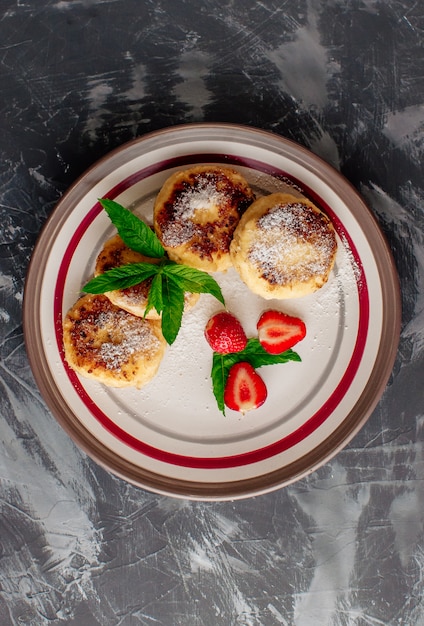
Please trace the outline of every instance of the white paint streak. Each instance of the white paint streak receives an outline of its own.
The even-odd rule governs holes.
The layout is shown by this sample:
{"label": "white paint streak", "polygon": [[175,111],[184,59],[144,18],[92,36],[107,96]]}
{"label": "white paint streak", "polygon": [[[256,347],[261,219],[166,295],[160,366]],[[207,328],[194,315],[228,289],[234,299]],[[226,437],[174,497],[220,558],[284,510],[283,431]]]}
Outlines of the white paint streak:
{"label": "white paint streak", "polygon": [[219,616],[225,601],[225,614],[237,616],[237,622],[246,626],[257,626],[260,609],[250,598],[246,597],[241,588],[239,582],[247,572],[253,574],[254,570],[249,564],[233,555],[227,544],[231,544],[231,538],[240,533],[237,523],[221,515],[215,513],[213,517],[213,523],[208,519],[205,527],[205,520],[199,520],[204,526],[204,533],[201,541],[190,536],[187,548],[191,572],[201,576],[213,576],[220,584],[221,592],[215,600],[214,612]]}
{"label": "white paint streak", "polygon": [[318,8],[314,7],[312,2],[308,2],[308,25],[299,28],[293,40],[282,44],[268,53],[268,57],[280,71],[282,78],[280,82],[280,87],[305,106],[324,107],[328,101],[327,84],[330,75],[338,69],[331,66],[329,61],[327,51],[320,41],[320,34],[317,27],[318,13]]}
{"label": "white paint streak", "polygon": [[424,601],[422,592],[424,585],[424,551],[422,547],[422,541],[421,546],[417,551],[414,560],[417,573],[414,584],[410,590],[410,597],[418,600],[417,603],[412,609],[411,614],[409,617],[409,624],[416,625],[424,624]]}
{"label": "white paint streak", "polygon": [[28,168],[28,170],[30,174],[34,179],[40,187],[40,188],[49,189],[51,188],[51,184],[45,176],[39,172],[38,172],[36,168]]}
{"label": "white paint streak", "polygon": [[238,619],[240,624],[243,624],[243,626],[257,626],[258,623],[257,616],[260,612],[257,606],[250,603],[243,595],[239,588],[234,588],[232,592],[232,596],[234,604],[234,612]]}
{"label": "white paint streak", "polygon": [[336,142],[328,132],[323,131],[320,137],[309,142],[309,146],[312,151],[338,170],[340,170],[340,156]]}
{"label": "white paint streak", "polygon": [[175,73],[181,77],[182,81],[175,87],[174,92],[177,98],[184,103],[190,103],[191,109],[190,118],[196,121],[203,120],[203,109],[211,100],[211,92],[206,88],[205,79],[209,74],[210,70],[210,58],[208,54],[197,49],[182,51],[179,62],[179,66]]}
{"label": "white paint streak", "polygon": [[131,71],[131,75],[132,85],[128,90],[122,93],[122,97],[130,101],[140,101],[146,94],[146,78],[147,72],[144,64],[140,63],[133,66]]}
{"label": "white paint streak", "polygon": [[10,321],[10,314],[4,308],[0,308],[0,321],[5,323]]}
{"label": "white paint streak", "polygon": [[[3,511],[10,509],[10,519],[22,519],[25,526],[34,528],[33,534],[38,538],[34,546],[27,545],[19,553],[13,549],[14,539],[10,550],[4,536],[2,566],[6,572],[27,572],[27,576],[19,579],[5,575],[2,580],[2,593],[8,596],[8,603],[12,613],[18,612],[22,599],[22,583],[26,590],[24,596],[29,610],[40,619],[46,612],[46,604],[54,601],[44,593],[47,583],[64,595],[71,585],[73,596],[83,598],[92,593],[91,570],[97,565],[101,539],[85,511],[84,502],[92,502],[94,497],[85,476],[81,475],[81,457],[58,425],[52,422],[53,418],[44,412],[33,396],[17,397],[11,389],[6,388],[7,397],[10,407],[20,424],[20,429],[29,434],[20,438],[3,419],[0,445],[0,476],[6,491],[19,490],[19,506],[10,504],[7,498],[0,505]],[[61,466],[55,471],[45,465],[45,457],[55,459],[57,449],[68,451],[60,460]],[[27,446],[32,428],[36,430],[43,449]],[[17,523],[10,531],[20,537],[20,527]],[[31,419],[31,424],[26,424],[26,416]],[[43,580],[40,579],[40,567],[43,572]]]}
{"label": "white paint streak", "polygon": [[193,540],[193,547],[190,551],[189,558],[191,566],[191,572],[193,573],[203,571],[214,571],[214,564],[207,554],[206,548],[198,543],[197,541]]}
{"label": "white paint streak", "polygon": [[230,519],[216,512],[215,519],[216,525],[220,532],[223,539],[225,538],[230,539],[237,536],[239,533],[239,527],[237,521],[234,519]]}
{"label": "white paint streak", "polygon": [[112,87],[106,81],[101,78],[93,78],[88,81],[88,90],[86,95],[89,107],[89,113],[85,128],[85,132],[87,132],[90,138],[94,140],[96,137],[96,131],[101,125],[104,114],[108,113],[108,109],[104,107],[108,97],[113,91]]}
{"label": "white paint streak", "polygon": [[13,277],[2,273],[0,273],[0,289],[4,289],[10,292],[14,291],[13,290]]}
{"label": "white paint streak", "polygon": [[303,510],[313,521],[311,545],[315,562],[314,574],[308,590],[297,596],[295,606],[295,626],[309,626],[313,624],[330,624],[338,611],[338,602],[343,600],[346,595],[350,593],[350,581],[355,565],[357,526],[360,515],[369,499],[369,486],[362,486],[354,496],[346,490],[346,470],[335,462],[333,466],[333,474],[330,478],[319,481],[310,490],[303,492],[294,491],[294,495]]}
{"label": "white paint streak", "polygon": [[409,490],[398,496],[394,499],[391,506],[389,515],[395,534],[395,548],[399,555],[403,566],[407,566],[416,550],[417,541],[422,534],[423,530],[423,525],[422,520],[417,512],[421,511],[424,493],[420,493],[421,490],[414,483],[414,491]]}
{"label": "white paint streak", "polygon": [[273,604],[268,604],[268,609],[273,616],[275,617],[277,625],[278,624],[280,624],[284,626],[289,626],[289,623],[284,617],[276,608]]}
{"label": "white paint streak", "polygon": [[65,10],[74,9],[78,6],[89,7],[104,4],[112,4],[116,2],[120,2],[120,0],[60,0],[51,6],[53,9],[60,10]]}
{"label": "white paint streak", "polygon": [[406,483],[404,492],[396,497],[393,501],[389,513],[389,518],[395,533],[395,548],[405,570],[411,563],[411,561],[417,553],[417,546],[420,546],[423,533],[422,503],[424,502],[424,445],[422,435],[424,431],[424,415],[417,416],[416,437],[417,441],[415,446],[416,454],[414,461],[414,466],[415,480],[411,483]]}
{"label": "white paint streak", "polygon": [[398,148],[403,149],[419,163],[422,162],[423,147],[424,141],[424,104],[417,105],[408,107],[401,111],[392,112],[387,115],[387,121],[384,127],[383,132],[388,139]]}

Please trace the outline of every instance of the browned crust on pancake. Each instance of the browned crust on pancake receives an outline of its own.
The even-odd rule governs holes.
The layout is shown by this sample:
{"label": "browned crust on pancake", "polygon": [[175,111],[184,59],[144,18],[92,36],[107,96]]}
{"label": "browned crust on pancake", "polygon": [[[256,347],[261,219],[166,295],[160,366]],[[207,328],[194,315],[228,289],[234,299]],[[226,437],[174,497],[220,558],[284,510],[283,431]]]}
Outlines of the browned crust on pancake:
{"label": "browned crust on pancake", "polygon": [[254,199],[254,194],[247,182],[238,172],[229,168],[203,165],[174,173],[164,184],[157,197],[154,208],[154,229],[171,260],[209,271],[224,271],[231,265],[229,249],[233,234],[241,216]]}
{"label": "browned crust on pancake", "polygon": [[307,199],[283,193],[276,193],[259,199],[251,205],[242,218],[235,232],[231,248],[231,254],[234,266],[251,290],[266,298],[287,298],[303,296],[320,288],[325,284],[334,265],[337,245],[334,229],[328,217]]}
{"label": "browned crust on pancake", "polygon": [[144,319],[133,315],[113,305],[106,296],[88,294],[81,297],[68,312],[63,323],[63,337],[65,357],[70,367],[82,375],[113,387],[122,387],[131,386],[140,387],[147,383],[156,373],[166,348],[166,343],[161,332],[160,321]]}

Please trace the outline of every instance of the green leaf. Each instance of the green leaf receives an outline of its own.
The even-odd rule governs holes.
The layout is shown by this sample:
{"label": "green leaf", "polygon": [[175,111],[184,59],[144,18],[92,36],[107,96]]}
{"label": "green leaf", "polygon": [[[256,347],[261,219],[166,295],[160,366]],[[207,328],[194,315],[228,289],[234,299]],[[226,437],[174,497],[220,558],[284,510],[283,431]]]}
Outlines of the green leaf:
{"label": "green leaf", "polygon": [[220,286],[213,277],[204,271],[183,265],[173,263],[169,263],[164,267],[163,271],[169,278],[178,284],[182,290],[191,293],[208,293],[212,295],[220,301],[225,306],[224,298]]}
{"label": "green leaf", "polygon": [[285,363],[289,361],[295,361],[300,362],[301,360],[299,354],[290,349],[280,354],[275,355],[267,352],[262,346],[257,338],[250,338],[245,349],[241,352],[235,355],[241,355],[241,360],[248,361],[255,369],[266,365],[270,365],[280,363]]}
{"label": "green leaf", "polygon": [[148,225],[130,211],[113,200],[105,199],[99,199],[100,203],[117,229],[119,234],[126,245],[133,250],[149,257],[157,258],[161,258],[165,255],[165,251],[156,235]]}
{"label": "green leaf", "polygon": [[150,263],[134,263],[114,268],[90,280],[81,290],[87,293],[100,294],[115,290],[128,288],[140,283],[149,278],[158,272],[158,266]]}
{"label": "green leaf", "polygon": [[158,272],[154,277],[151,284],[149,291],[147,305],[145,315],[146,316],[149,311],[154,308],[159,315],[162,313],[163,309],[162,285],[163,281],[162,272]]}
{"label": "green leaf", "polygon": [[290,349],[283,353],[278,355],[272,355],[265,351],[257,338],[250,338],[244,350],[236,353],[222,354],[215,352],[213,354],[211,373],[213,392],[217,402],[218,409],[225,415],[224,391],[230,369],[235,364],[243,361],[247,361],[256,369],[263,366],[292,361],[301,361],[301,357],[297,353]]}
{"label": "green leaf", "polygon": [[163,303],[162,318],[162,332],[165,339],[170,346],[175,340],[178,334],[181,325],[185,302],[184,292],[174,281],[170,280],[163,274],[162,289],[162,299]]}
{"label": "green leaf", "polygon": [[214,352],[213,355],[211,375],[213,392],[217,402],[218,409],[225,415],[224,391],[230,367],[228,365],[228,361],[224,359],[224,355]]}

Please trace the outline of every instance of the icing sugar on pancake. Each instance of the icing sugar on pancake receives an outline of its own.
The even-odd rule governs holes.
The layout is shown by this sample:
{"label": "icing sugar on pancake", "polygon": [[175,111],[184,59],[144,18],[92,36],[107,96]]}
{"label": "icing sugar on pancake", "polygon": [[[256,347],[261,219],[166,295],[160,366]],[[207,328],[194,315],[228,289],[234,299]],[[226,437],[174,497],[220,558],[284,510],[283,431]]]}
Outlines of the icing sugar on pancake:
{"label": "icing sugar on pancake", "polygon": [[174,173],[165,182],[157,197],[154,208],[154,229],[171,260],[207,271],[224,271],[231,266],[229,248],[233,234],[242,214],[255,199],[253,192],[244,177],[234,170],[217,166],[202,165]]}
{"label": "icing sugar on pancake", "polygon": [[[132,263],[147,263],[158,264],[161,260],[155,258],[147,257],[127,247],[119,235],[116,235],[107,241],[96,259],[95,274],[97,276],[113,268]],[[111,301],[115,305],[137,316],[143,317],[146,309],[149,291],[152,283],[152,277],[131,287],[107,292],[105,294]],[[199,300],[199,294],[191,294],[187,293],[185,296],[185,306],[186,310],[192,307]],[[146,316],[149,319],[160,319],[160,316],[155,309],[151,309]]]}
{"label": "icing sugar on pancake", "polygon": [[156,373],[166,350],[166,343],[162,334],[160,321],[144,319],[133,315],[113,305],[106,296],[89,294],[81,297],[68,312],[63,323],[63,340],[66,360],[71,368],[82,375],[112,387],[122,387],[133,386],[139,388],[146,384]]}
{"label": "icing sugar on pancake", "polygon": [[245,213],[236,229],[231,247],[231,255],[234,266],[251,291],[267,299],[276,298],[280,299],[298,297],[314,292],[326,283],[334,264],[337,247],[334,229],[329,218],[307,199],[284,193],[277,193],[257,199]]}

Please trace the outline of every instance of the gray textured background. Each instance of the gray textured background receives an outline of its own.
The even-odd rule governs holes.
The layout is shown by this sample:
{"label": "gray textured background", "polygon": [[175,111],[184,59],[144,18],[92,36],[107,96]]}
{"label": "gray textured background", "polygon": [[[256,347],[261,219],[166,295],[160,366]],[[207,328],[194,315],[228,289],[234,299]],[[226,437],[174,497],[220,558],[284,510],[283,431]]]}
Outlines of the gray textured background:
{"label": "gray textured background", "polygon": [[[387,626],[424,624],[424,510],[423,386],[424,360],[424,204],[423,199],[424,105],[424,6],[416,1],[333,0],[0,0],[0,625],[151,626],[273,626]],[[21,309],[25,275],[36,237],[59,197],[84,169],[113,148],[148,131],[195,120],[237,122],[271,130],[301,143],[339,169],[357,188],[379,220],[393,251],[402,284],[403,322],[399,352],[389,385],[369,422],[342,453],[307,479],[268,495],[231,503],[192,503],[146,493],[105,472],[77,449],[46,409],[33,381],[23,345]]]}

